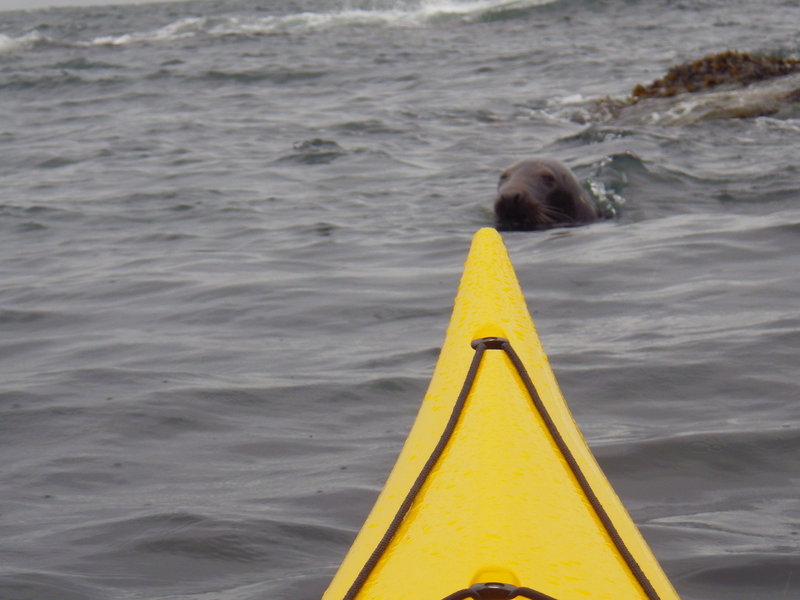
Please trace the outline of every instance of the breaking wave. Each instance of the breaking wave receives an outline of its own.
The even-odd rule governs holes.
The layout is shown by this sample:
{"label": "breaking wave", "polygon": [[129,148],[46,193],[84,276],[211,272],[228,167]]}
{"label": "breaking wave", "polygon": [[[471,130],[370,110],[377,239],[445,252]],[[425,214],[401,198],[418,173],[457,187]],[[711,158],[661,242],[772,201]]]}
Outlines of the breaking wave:
{"label": "breaking wave", "polygon": [[12,54],[16,52],[27,50],[33,47],[50,41],[45,35],[37,31],[32,31],[18,37],[12,37],[4,34],[0,34],[0,55],[8,54]]}
{"label": "breaking wave", "polygon": [[125,45],[133,43],[157,43],[198,37],[251,36],[292,33],[301,33],[355,26],[414,27],[449,20],[472,22],[515,17],[525,11],[559,1],[555,0],[423,0],[411,2],[392,2],[366,7],[353,7],[350,3],[341,8],[324,12],[301,12],[283,15],[258,16],[250,14],[236,14],[183,18],[155,30],[110,36],[101,36],[81,45]]}

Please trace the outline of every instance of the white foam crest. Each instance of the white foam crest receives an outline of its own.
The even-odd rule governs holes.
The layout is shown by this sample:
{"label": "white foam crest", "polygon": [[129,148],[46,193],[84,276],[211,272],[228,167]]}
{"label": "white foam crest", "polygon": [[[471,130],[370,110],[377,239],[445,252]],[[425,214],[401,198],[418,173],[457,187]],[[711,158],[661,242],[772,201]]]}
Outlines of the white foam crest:
{"label": "white foam crest", "polygon": [[207,32],[212,35],[250,35],[315,31],[351,25],[411,25],[419,23],[413,14],[408,12],[391,10],[375,11],[353,9],[327,13],[304,12],[280,17],[271,16],[254,18],[250,17],[228,17],[225,22],[218,22],[210,27]]}
{"label": "white foam crest", "polygon": [[378,26],[399,27],[420,26],[438,18],[450,16],[463,18],[478,17],[488,12],[532,7],[551,3],[559,0],[420,0],[412,2],[394,2],[383,7],[361,8],[342,8],[325,12],[302,12],[278,16],[226,15],[212,17],[188,17],[149,32],[138,32],[99,37],[84,45],[124,45],[133,43],[166,42],[202,35],[217,36],[240,35],[262,35],[301,32],[310,32],[348,26]]}
{"label": "white foam crest", "polygon": [[422,14],[429,17],[448,15],[480,15],[490,11],[522,9],[553,3],[558,0],[440,0],[428,0],[421,3],[418,10]]}
{"label": "white foam crest", "polygon": [[204,30],[207,17],[188,17],[169,24],[158,29],[148,32],[137,32],[124,34],[117,36],[104,36],[96,38],[90,42],[80,45],[93,46],[115,46],[147,42],[170,41],[191,37]]}
{"label": "white foam crest", "polygon": [[0,33],[0,54],[10,54],[19,51],[28,49],[41,42],[50,40],[38,31],[32,31],[17,38]]}
{"label": "white foam crest", "polygon": [[362,24],[366,25],[386,23],[402,20],[403,14],[391,11],[344,10],[330,13],[303,12],[282,16],[272,16],[258,17],[233,15],[214,17],[195,17],[185,18],[152,31],[128,33],[114,36],[102,36],[80,45],[89,46],[119,46],[138,43],[167,42],[203,35],[215,37],[234,35],[255,35],[309,31],[330,28],[341,25]]}

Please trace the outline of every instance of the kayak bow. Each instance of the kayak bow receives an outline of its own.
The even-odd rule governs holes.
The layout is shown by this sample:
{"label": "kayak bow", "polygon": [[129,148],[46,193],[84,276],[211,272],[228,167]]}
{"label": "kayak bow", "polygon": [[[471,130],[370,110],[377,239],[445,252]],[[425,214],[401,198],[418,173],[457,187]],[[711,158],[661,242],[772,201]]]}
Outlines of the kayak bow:
{"label": "kayak bow", "polygon": [[477,231],[464,270],[446,338],[427,393],[404,446],[380,496],[331,583],[322,600],[492,600],[519,597],[542,600],[678,600],[677,594],[593,457],[566,406],[540,342],[500,235],[493,228]]}

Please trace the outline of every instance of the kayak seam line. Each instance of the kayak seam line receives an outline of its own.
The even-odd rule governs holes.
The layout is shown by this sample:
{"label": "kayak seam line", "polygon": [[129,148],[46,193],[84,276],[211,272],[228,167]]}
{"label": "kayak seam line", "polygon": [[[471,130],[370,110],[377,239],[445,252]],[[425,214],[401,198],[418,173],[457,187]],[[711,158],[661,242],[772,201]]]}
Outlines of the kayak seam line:
{"label": "kayak seam line", "polygon": [[364,565],[348,591],[343,597],[343,600],[353,600],[361,589],[400,527],[419,492],[444,451],[458,423],[481,361],[482,356],[486,349],[486,344],[478,344],[460,392],[447,423],[435,447],[416,479],[383,536]]}
{"label": "kayak seam line", "polygon": [[541,399],[522,361],[516,352],[507,341],[501,345],[520,376],[535,407],[543,420],[548,431],[564,457],[573,474],[613,543],[649,600],[660,600],[660,596],[625,543],[582,470]]}
{"label": "kayak seam line", "polygon": [[342,600],[353,600],[360,591],[402,524],[416,498],[445,449],[459,421],[468,397],[472,389],[483,355],[487,348],[504,350],[520,377],[532,402],[578,483],[614,545],[649,600],[660,600],[660,596],[626,545],[583,472],[540,397],[522,361],[506,338],[484,338],[471,342],[475,352],[460,392],[447,423],[435,447],[411,487],[386,531],[344,596]]}

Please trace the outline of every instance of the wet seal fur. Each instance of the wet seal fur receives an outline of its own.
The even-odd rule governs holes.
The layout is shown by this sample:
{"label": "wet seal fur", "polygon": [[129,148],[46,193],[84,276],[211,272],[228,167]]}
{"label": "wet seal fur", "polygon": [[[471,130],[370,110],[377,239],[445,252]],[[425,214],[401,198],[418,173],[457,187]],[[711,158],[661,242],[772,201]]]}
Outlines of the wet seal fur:
{"label": "wet seal fur", "polygon": [[576,225],[594,222],[599,218],[598,211],[569,168],[554,159],[536,158],[519,162],[505,170],[500,176],[494,208],[500,230],[533,230]]}

